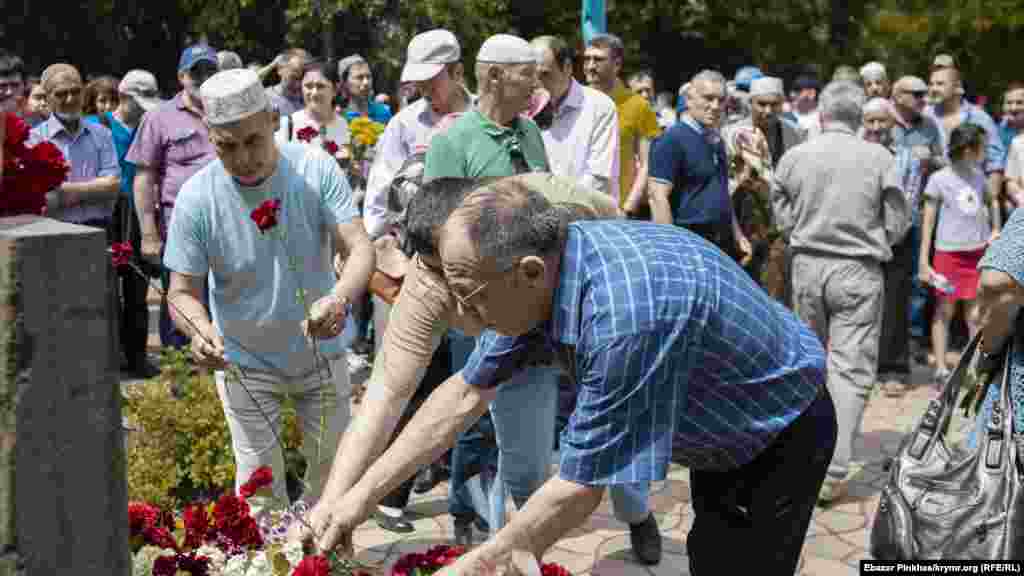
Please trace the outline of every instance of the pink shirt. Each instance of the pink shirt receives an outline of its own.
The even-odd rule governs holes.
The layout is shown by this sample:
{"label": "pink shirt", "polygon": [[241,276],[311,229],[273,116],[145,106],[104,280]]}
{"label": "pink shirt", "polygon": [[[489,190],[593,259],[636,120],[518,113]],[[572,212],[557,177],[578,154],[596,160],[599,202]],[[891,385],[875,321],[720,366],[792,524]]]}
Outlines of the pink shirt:
{"label": "pink shirt", "polygon": [[208,130],[201,117],[186,108],[183,99],[183,94],[179,93],[175,98],[145,115],[125,160],[140,167],[156,170],[159,189],[159,200],[161,204],[173,205],[179,190],[190,177],[217,157],[210,140]]}

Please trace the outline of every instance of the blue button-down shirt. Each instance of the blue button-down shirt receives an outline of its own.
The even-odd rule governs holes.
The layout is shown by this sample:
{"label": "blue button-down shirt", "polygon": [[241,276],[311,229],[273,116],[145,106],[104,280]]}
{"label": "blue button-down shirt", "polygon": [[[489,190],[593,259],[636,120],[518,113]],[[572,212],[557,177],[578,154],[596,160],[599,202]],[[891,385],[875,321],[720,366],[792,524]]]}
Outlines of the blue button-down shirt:
{"label": "blue button-down shirt", "polygon": [[462,374],[466,381],[481,388],[496,385],[544,349],[554,349],[577,381],[579,393],[576,406],[561,440],[560,477],[586,486],[664,480],[670,459],[700,470],[730,470],[750,462],[817,397],[825,381],[825,353],[815,334],[762,290],[730,258],[697,235],[678,227],[639,222],[593,221],[570,224],[550,322],[530,335],[515,338],[484,332]]}
{"label": "blue button-down shirt", "polygon": [[[60,149],[70,166],[67,182],[86,182],[100,177],[119,176],[120,170],[111,133],[106,127],[81,120],[77,134],[71,134],[54,114],[49,119],[31,130],[30,142],[50,141]],[[79,204],[47,215],[55,219],[77,223],[110,218],[117,198],[112,198],[102,203]]]}
{"label": "blue button-down shirt", "polygon": [[[1003,144],[1001,136],[996,124],[989,114],[979,107],[963,99],[960,109],[959,114],[961,124],[966,123],[974,124],[982,128],[986,134],[986,157],[984,163],[984,170],[986,174],[1004,171],[1006,159],[1006,148]],[[926,109],[936,120],[939,127],[943,128],[942,118],[942,111],[940,106],[932,106]],[[943,143],[945,154],[948,159],[948,149],[950,134],[946,134],[943,129]]]}

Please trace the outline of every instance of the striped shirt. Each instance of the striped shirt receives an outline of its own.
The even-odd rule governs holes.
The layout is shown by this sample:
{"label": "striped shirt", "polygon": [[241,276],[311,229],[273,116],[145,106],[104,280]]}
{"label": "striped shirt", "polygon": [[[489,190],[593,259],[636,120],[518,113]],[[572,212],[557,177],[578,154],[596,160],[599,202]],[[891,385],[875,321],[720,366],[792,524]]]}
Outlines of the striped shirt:
{"label": "striped shirt", "polygon": [[559,284],[554,296],[551,320],[530,334],[516,338],[485,332],[462,374],[467,382],[481,387],[494,386],[544,349],[556,351],[576,380],[580,396],[561,441],[560,475],[566,480],[589,485],[621,484],[664,479],[671,459],[699,470],[730,470],[750,462],[816,398],[825,381],[825,353],[815,335],[791,313],[764,293],[732,260],[708,242],[682,228],[641,222],[593,221],[571,224],[562,255]]}

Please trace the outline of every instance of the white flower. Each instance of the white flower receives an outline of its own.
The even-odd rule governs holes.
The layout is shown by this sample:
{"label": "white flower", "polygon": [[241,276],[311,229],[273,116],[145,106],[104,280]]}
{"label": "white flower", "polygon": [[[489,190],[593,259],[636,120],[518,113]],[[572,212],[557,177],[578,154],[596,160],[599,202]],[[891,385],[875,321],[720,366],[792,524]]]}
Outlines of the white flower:
{"label": "white flower", "polygon": [[133,576],[151,576],[155,560],[160,557],[166,555],[173,556],[175,552],[150,545],[147,545],[140,549],[133,557]]}
{"label": "white flower", "polygon": [[207,556],[210,560],[210,568],[211,574],[216,575],[223,573],[227,559],[226,554],[217,547],[209,545],[205,545],[196,550],[196,556]]}

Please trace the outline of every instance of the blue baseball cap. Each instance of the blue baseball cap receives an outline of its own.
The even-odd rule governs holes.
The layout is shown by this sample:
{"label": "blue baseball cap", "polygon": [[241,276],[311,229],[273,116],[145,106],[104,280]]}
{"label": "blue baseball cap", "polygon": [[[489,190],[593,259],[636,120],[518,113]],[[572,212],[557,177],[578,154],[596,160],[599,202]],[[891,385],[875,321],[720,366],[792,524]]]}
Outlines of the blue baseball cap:
{"label": "blue baseball cap", "polygon": [[189,70],[198,63],[204,61],[211,63],[216,67],[218,63],[217,53],[213,48],[206,44],[197,44],[189,47],[184,50],[179,60],[178,72],[184,72]]}
{"label": "blue baseball cap", "polygon": [[734,80],[736,88],[745,91],[749,91],[753,80],[763,77],[763,73],[759,68],[752,66],[745,66],[738,70],[735,75]]}

